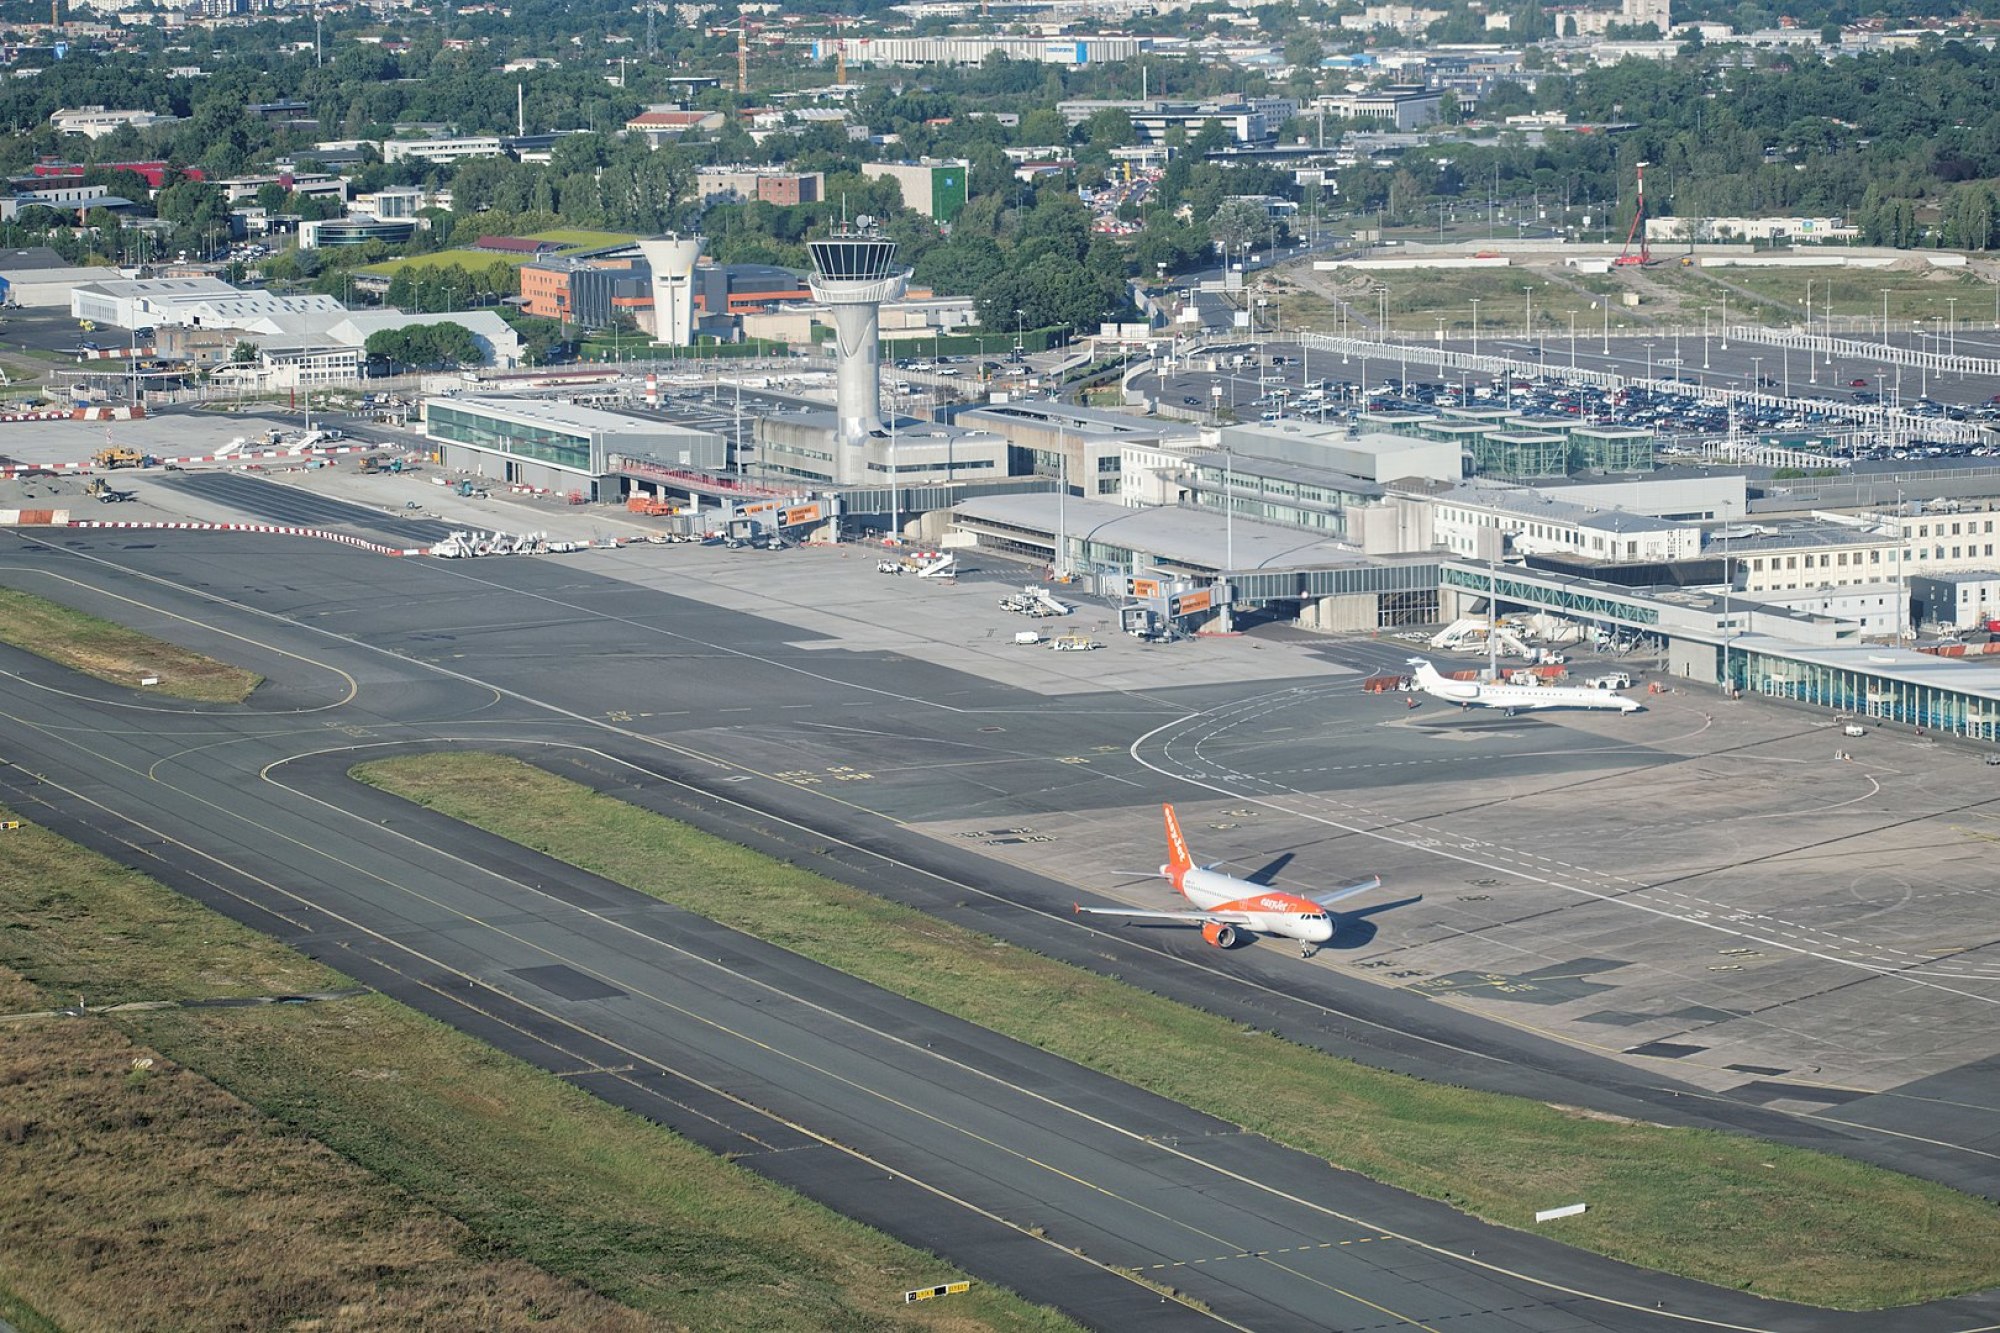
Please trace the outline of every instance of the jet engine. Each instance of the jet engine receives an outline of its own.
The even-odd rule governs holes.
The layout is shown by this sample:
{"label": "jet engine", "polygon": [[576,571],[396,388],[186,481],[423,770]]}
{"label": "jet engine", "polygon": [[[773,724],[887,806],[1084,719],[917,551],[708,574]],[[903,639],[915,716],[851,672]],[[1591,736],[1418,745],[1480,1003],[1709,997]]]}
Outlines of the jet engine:
{"label": "jet engine", "polygon": [[1201,929],[1203,938],[1209,943],[1223,949],[1232,948],[1238,941],[1238,931],[1233,925],[1215,921],[1203,922]]}

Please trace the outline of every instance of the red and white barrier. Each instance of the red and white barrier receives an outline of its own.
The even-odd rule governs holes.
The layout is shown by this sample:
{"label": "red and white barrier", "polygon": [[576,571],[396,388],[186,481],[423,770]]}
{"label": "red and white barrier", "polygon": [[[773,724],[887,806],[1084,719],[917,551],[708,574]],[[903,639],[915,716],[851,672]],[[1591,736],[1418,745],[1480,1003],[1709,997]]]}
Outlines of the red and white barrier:
{"label": "red and white barrier", "polygon": [[[205,464],[261,463],[266,461],[299,460],[320,456],[367,452],[379,449],[384,446],[371,444],[349,444],[334,446],[318,446],[296,453],[280,449],[193,456],[155,460],[160,465],[183,466]],[[89,460],[38,464],[21,464],[0,468],[0,480],[47,473],[68,473],[93,471],[95,465]],[[66,412],[60,419],[73,419]]]}
{"label": "red and white barrier", "polygon": [[70,522],[70,511],[66,509],[0,509],[0,526],[67,526]]}
{"label": "red and white barrier", "polygon": [[315,528],[283,525],[216,523],[188,521],[104,520],[70,520],[66,526],[72,529],[171,530],[234,532],[308,537],[350,546],[388,556],[417,556],[425,553],[423,548],[395,548],[349,535]]}

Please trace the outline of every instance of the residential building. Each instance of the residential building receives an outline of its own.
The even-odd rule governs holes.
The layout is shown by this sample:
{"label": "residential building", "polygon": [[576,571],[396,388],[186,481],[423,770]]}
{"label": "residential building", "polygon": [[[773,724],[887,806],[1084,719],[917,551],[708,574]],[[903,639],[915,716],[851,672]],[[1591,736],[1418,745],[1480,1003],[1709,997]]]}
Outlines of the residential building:
{"label": "residential building", "polygon": [[793,172],[761,167],[712,166],[699,168],[696,176],[698,195],[703,203],[736,203],[759,201],[782,206],[816,203],[824,199],[824,174],[820,172]]}
{"label": "residential building", "polygon": [[1340,16],[1339,25],[1343,30],[1362,31],[1385,28],[1409,35],[1420,35],[1431,24],[1447,17],[1447,11],[1403,4],[1367,4],[1360,14],[1345,14]]}

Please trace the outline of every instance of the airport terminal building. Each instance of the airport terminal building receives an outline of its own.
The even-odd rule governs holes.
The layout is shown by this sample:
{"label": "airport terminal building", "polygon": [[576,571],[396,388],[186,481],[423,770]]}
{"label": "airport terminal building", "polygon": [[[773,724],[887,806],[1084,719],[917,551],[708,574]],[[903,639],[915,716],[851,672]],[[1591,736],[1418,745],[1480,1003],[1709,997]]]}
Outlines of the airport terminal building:
{"label": "airport terminal building", "polygon": [[548,400],[467,396],[430,398],[425,405],[425,426],[445,465],[504,483],[604,500],[617,500],[621,483],[615,474],[620,459],[629,457],[674,470],[720,471],[726,464],[726,443],[720,435],[660,421]]}

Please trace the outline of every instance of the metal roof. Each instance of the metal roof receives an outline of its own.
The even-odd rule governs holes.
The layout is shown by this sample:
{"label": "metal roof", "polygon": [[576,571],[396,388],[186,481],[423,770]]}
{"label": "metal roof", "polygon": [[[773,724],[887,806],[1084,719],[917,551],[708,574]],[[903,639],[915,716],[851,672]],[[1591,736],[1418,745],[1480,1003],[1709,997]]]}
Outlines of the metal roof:
{"label": "metal roof", "polygon": [[[1126,549],[1167,563],[1205,570],[1273,570],[1371,564],[1362,554],[1327,538],[1297,529],[1241,518],[1230,521],[1224,513],[1187,507],[1134,508],[1071,496],[1061,512],[1070,538]],[[979,497],[953,507],[956,514],[1054,536],[1058,521],[1058,496],[1044,493]]]}
{"label": "metal roof", "polygon": [[1857,672],[1900,683],[1976,695],[2000,701],[2000,660],[1988,661],[1980,658],[1948,657],[1898,647],[1873,645],[1812,647],[1765,636],[1739,636],[1729,641],[1732,649],[1753,651],[1827,668]]}
{"label": "metal roof", "polygon": [[1490,509],[1525,518],[1570,524],[1581,528],[1619,533],[1678,531],[1694,527],[1695,523],[1662,519],[1622,510],[1606,510],[1553,498],[1533,489],[1461,485],[1439,495],[1439,501]]}

